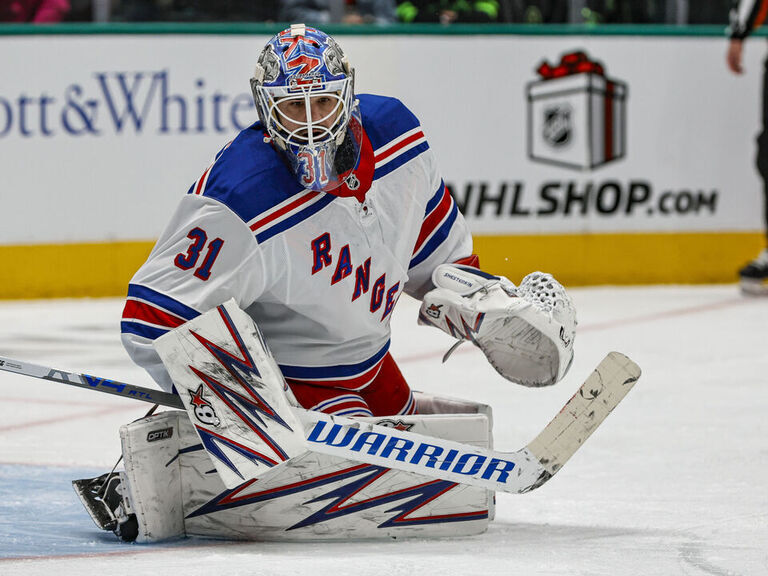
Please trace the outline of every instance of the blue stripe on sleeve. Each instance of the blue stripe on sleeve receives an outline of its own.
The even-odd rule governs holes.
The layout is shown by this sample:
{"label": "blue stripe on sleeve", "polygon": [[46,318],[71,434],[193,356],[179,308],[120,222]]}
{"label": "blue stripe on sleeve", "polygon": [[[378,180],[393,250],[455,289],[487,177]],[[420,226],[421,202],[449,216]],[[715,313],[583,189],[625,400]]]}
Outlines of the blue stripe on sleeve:
{"label": "blue stripe on sleeve", "polygon": [[409,269],[413,268],[425,260],[447,239],[450,234],[451,229],[458,216],[458,207],[454,202],[452,209],[445,221],[429,240],[421,249],[418,254],[411,261],[409,265]]}
{"label": "blue stripe on sleeve", "polygon": [[200,312],[166,295],[144,286],[136,284],[129,284],[128,292],[128,296],[146,301],[156,305],[186,320],[190,320],[200,315]]}
{"label": "blue stripe on sleeve", "polygon": [[444,194],[445,190],[445,184],[441,179],[441,184],[437,191],[429,201],[426,207],[425,212],[425,217],[429,215],[439,204]]}
{"label": "blue stripe on sleeve", "polygon": [[169,331],[136,322],[124,321],[121,324],[121,333],[129,333],[153,340],[163,335]]}
{"label": "blue stripe on sleeve", "polygon": [[331,194],[324,194],[322,198],[296,214],[266,229],[255,236],[258,242],[262,243],[268,239],[296,225],[307,219],[321,210],[334,201],[336,197]]}
{"label": "blue stripe on sleeve", "polygon": [[425,141],[397,157],[375,170],[373,179],[376,180],[390,173],[427,150],[429,148],[429,144]]}

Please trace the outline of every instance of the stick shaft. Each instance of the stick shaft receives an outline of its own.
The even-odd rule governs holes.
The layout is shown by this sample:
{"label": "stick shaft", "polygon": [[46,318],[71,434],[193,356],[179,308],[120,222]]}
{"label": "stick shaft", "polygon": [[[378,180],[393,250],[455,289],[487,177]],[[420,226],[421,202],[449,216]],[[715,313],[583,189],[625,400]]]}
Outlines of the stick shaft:
{"label": "stick shaft", "polygon": [[88,389],[110,394],[174,408],[184,409],[182,401],[175,395],[160,391],[133,385],[105,378],[47,367],[0,356],[0,370],[12,373]]}
{"label": "stick shaft", "polygon": [[[304,418],[303,425],[313,451],[397,469],[401,469],[433,477],[510,493],[523,493],[537,488],[550,479],[577,450],[623,398],[640,376],[640,368],[622,354],[611,352],[600,364],[561,411],[529,445],[515,452],[499,452],[382,427],[340,417],[331,417],[297,408],[292,408]],[[0,370],[13,373],[70,385],[184,410],[184,406],[179,396],[112,380],[23,362],[0,356]],[[441,453],[452,459],[437,470],[434,463],[417,468],[399,460],[400,449],[387,452],[387,456],[373,454],[375,447],[363,444],[369,448],[365,450],[348,447],[351,442],[341,443],[334,440],[363,432],[403,442],[397,446],[415,446],[425,443],[431,447],[444,447]],[[470,457],[481,457],[483,462],[495,463],[494,473],[480,475],[480,470],[470,475],[464,470],[455,473],[447,471],[454,459],[465,452]],[[516,474],[499,473],[498,463],[503,463],[516,470]],[[323,431],[326,426],[330,428],[337,427],[331,439],[330,433]]]}

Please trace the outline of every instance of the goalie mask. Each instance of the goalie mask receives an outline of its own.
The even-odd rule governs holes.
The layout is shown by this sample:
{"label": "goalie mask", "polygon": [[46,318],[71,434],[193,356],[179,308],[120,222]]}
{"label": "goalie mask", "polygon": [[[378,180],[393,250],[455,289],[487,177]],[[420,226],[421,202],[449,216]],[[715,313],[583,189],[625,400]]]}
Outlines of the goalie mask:
{"label": "goalie mask", "polygon": [[258,60],[251,83],[254,99],[261,123],[278,148],[283,152],[299,182],[305,189],[328,192],[338,188],[356,165],[359,158],[362,139],[362,126],[353,88],[354,72],[339,46],[331,37],[316,29],[300,24],[295,24],[275,36],[267,43]]}

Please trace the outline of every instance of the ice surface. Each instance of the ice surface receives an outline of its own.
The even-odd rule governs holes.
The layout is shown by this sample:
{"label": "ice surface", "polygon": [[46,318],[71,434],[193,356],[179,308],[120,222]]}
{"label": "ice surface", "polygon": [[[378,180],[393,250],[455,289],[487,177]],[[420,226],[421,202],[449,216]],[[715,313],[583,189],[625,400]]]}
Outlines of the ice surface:
{"label": "ice surface", "polygon": [[[608,351],[620,350],[641,365],[644,374],[626,399],[556,477],[540,489],[525,495],[497,494],[497,514],[487,533],[474,538],[313,544],[236,543],[191,539],[168,545],[124,545],[96,529],[78,503],[69,481],[111,469],[119,455],[118,426],[145,414],[148,404],[0,372],[0,575],[164,574],[207,575],[412,575],[674,575],[767,575],[768,567],[768,299],[740,297],[735,286],[698,287],[598,288],[572,290],[579,315],[575,363],[564,381],[549,389],[527,389],[504,382],[486,363],[482,355],[468,345],[459,349],[444,366],[439,360],[452,341],[434,329],[415,326],[415,302],[402,298],[394,318],[393,353],[413,388],[485,402],[494,406],[496,448],[518,449],[537,434]],[[119,299],[0,302],[0,355],[153,387],[148,377],[128,359],[119,342],[120,300]]]}

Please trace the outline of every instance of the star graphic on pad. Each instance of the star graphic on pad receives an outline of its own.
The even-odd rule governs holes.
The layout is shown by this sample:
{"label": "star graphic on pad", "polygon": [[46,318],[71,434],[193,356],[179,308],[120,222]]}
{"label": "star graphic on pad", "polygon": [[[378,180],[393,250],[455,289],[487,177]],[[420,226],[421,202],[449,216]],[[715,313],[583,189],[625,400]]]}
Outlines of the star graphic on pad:
{"label": "star graphic on pad", "polygon": [[407,423],[400,419],[396,420],[392,419],[387,419],[376,422],[376,424],[382,426],[402,431],[408,431],[413,427],[413,423]]}
{"label": "star graphic on pad", "polygon": [[194,406],[198,407],[205,406],[211,404],[204,398],[203,391],[203,386],[202,383],[194,393],[190,392],[191,398],[191,402]]}

